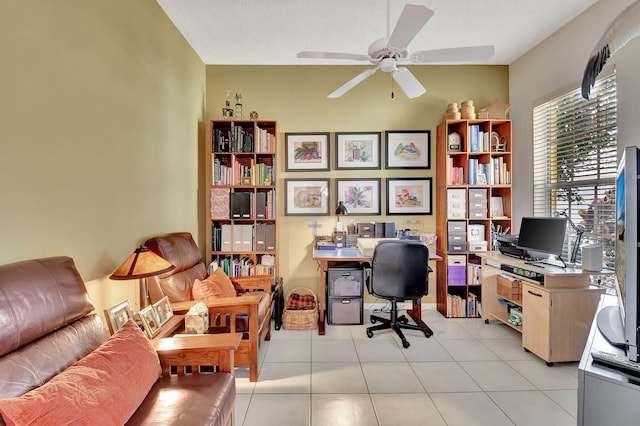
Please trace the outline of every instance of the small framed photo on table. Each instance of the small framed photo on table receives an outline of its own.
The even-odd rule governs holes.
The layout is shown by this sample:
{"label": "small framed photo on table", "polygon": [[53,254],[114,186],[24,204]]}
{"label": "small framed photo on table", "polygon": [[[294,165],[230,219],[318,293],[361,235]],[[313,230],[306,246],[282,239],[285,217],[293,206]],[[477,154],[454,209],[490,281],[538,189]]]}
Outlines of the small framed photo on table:
{"label": "small framed photo on table", "polygon": [[110,333],[113,334],[125,324],[129,319],[133,319],[134,317],[131,304],[128,298],[104,310],[104,314]]}
{"label": "small framed photo on table", "polygon": [[151,338],[160,331],[160,324],[153,306],[148,306],[141,310],[140,310],[138,314],[142,323],[143,327],[149,338]]}
{"label": "small framed photo on table", "polygon": [[173,314],[168,296],[165,296],[159,301],[152,305],[156,313],[160,325],[164,325],[173,315]]}

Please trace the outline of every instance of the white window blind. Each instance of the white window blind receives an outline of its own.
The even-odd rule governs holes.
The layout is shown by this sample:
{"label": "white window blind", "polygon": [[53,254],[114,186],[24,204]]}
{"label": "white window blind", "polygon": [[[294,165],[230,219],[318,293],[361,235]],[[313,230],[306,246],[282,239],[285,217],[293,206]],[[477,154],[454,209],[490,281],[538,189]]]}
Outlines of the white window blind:
{"label": "white window blind", "polygon": [[[605,264],[613,267],[615,244],[615,178],[617,166],[617,119],[616,80],[615,73],[597,81],[592,92],[591,99],[587,101],[582,98],[579,88],[535,107],[533,111],[534,216],[554,216],[564,211],[578,227],[584,230],[582,243],[603,243]],[[568,260],[576,239],[576,232],[568,226],[563,259]]]}

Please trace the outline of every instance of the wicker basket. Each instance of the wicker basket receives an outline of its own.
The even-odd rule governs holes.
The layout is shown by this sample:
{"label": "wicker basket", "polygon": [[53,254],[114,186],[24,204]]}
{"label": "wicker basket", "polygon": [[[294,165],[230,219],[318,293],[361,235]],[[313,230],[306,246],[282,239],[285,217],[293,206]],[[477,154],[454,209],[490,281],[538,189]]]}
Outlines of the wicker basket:
{"label": "wicker basket", "polygon": [[[284,329],[295,330],[304,330],[317,328],[318,318],[318,301],[317,297],[313,291],[304,287],[296,287],[289,292],[282,319],[282,325]],[[312,308],[298,309],[290,309],[292,298],[296,297],[293,295],[312,295],[314,304]]]}

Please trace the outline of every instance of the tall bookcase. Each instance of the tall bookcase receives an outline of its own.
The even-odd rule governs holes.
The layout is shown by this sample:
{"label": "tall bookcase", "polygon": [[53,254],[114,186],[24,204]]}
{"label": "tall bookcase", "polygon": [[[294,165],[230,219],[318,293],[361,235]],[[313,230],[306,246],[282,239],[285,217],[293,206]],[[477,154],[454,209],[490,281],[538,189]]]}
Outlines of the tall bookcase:
{"label": "tall bookcase", "polygon": [[447,317],[481,317],[482,303],[479,251],[493,250],[496,232],[507,232],[512,226],[511,168],[512,164],[512,129],[510,120],[479,119],[475,120],[446,120],[437,126],[436,158],[438,166],[436,174],[436,195],[437,205],[436,232],[438,236],[437,253],[443,257],[443,265],[437,270],[437,310]]}
{"label": "tall bookcase", "polygon": [[277,261],[278,235],[277,223],[276,172],[277,125],[276,121],[252,120],[212,120],[210,124],[210,142],[209,153],[211,158],[207,173],[210,180],[209,203],[210,232],[208,233],[207,254],[209,261],[217,261],[229,276],[266,275],[278,275]]}

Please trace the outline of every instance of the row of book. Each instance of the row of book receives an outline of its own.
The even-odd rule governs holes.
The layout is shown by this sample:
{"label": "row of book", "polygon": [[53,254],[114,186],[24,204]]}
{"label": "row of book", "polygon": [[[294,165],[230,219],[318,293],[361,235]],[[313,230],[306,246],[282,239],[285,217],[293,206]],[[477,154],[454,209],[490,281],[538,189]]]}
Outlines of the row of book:
{"label": "row of book", "polygon": [[[212,181],[214,185],[249,185],[258,186],[275,184],[275,177],[274,172],[275,168],[273,164],[260,163],[256,164],[252,158],[247,164],[242,163],[239,159],[235,158],[230,165],[214,154],[212,154]],[[275,164],[275,157],[271,160]]]}
{"label": "row of book", "polygon": [[256,264],[252,258],[245,256],[233,258],[230,256],[219,256],[217,260],[219,267],[230,277],[262,275],[275,275],[275,267],[261,264]]}
{"label": "row of book", "polygon": [[474,158],[468,159],[467,168],[467,178],[465,181],[465,171],[464,167],[459,167],[455,166],[453,157],[448,157],[447,174],[447,181],[449,185],[466,184],[472,185],[477,184],[498,185],[511,183],[511,173],[508,169],[503,157],[499,156],[490,158],[489,163],[480,163],[480,159]]}
{"label": "row of book", "polygon": [[275,189],[264,191],[251,192],[243,191],[245,192],[237,191],[231,192],[231,188],[225,188],[215,187],[211,189],[211,220],[218,220],[241,219],[263,219],[268,220],[275,219],[276,215],[276,206]]}
{"label": "row of book", "polygon": [[214,223],[212,226],[212,250],[215,252],[232,252],[275,251],[276,243],[276,225],[272,223],[244,224],[218,224]]}
{"label": "row of book", "polygon": [[480,131],[480,126],[476,124],[477,125],[469,125],[469,134],[470,138],[469,149],[470,152],[489,152],[489,147],[490,133],[488,132]]}
{"label": "row of book", "polygon": [[447,301],[448,308],[447,313],[447,317],[451,318],[462,317],[482,317],[481,303],[478,299],[477,295],[469,292],[466,299],[458,295],[447,294]]}
{"label": "row of book", "polygon": [[226,129],[213,129],[213,151],[220,152],[274,152],[276,144],[276,136],[267,129],[257,128],[255,138],[253,132],[253,126],[250,130],[246,130],[241,126],[236,126]]}

